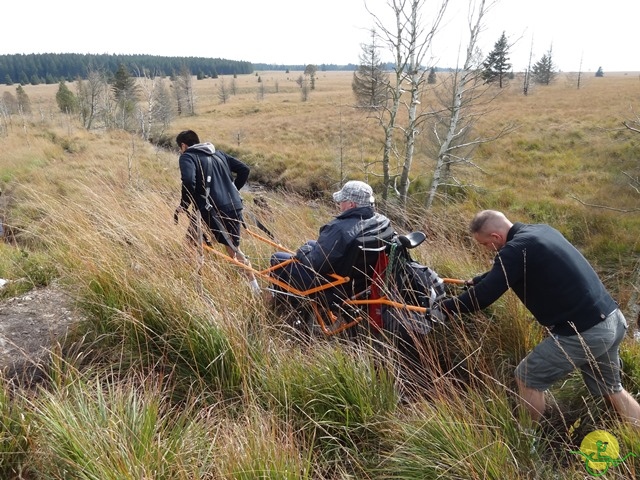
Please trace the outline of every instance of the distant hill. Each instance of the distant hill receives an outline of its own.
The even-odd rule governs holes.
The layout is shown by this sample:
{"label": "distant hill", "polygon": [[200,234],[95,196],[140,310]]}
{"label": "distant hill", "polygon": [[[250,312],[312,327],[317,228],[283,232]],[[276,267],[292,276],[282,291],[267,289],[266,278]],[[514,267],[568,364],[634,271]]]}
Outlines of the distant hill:
{"label": "distant hill", "polygon": [[[303,71],[306,67],[306,65],[292,65],[278,64],[258,63],[254,63],[253,66],[256,71],[284,71],[288,70],[299,71]],[[316,65],[319,71],[352,71],[356,70],[358,66],[350,63],[346,65],[328,64],[324,64]]]}
{"label": "distant hill", "polygon": [[[17,83],[24,85],[53,84],[63,81],[73,81],[79,78],[86,78],[90,69],[103,71],[108,75],[114,75],[120,65],[124,65],[133,76],[170,76],[178,74],[184,68],[188,68],[192,74],[202,78],[216,78],[220,75],[230,75],[249,74],[259,70],[263,71],[268,70],[284,71],[289,70],[304,70],[307,65],[293,65],[258,63],[217,58],[189,57],[171,57],[147,55],[85,54],[65,53],[47,53],[43,54],[20,54],[0,55],[0,82],[9,85]],[[345,65],[323,64],[318,66],[319,71],[354,71],[358,65],[351,64]]]}
{"label": "distant hill", "polygon": [[255,67],[249,62],[215,58],[187,57],[169,57],[146,55],[75,54],[71,53],[60,54],[48,53],[44,54],[24,54],[0,55],[0,81],[9,85],[16,83],[25,84],[57,83],[61,81],[73,81],[79,78],[86,78],[87,72],[91,69],[103,71],[109,75],[114,74],[122,63],[134,76],[169,76],[177,74],[184,68],[188,68],[192,74],[204,77],[216,77],[220,75],[227,75],[252,73]]}

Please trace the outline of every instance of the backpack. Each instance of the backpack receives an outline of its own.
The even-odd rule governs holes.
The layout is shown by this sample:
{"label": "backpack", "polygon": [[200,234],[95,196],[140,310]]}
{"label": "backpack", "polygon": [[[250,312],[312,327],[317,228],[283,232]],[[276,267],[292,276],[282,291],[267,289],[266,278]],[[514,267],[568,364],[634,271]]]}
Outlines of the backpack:
{"label": "backpack", "polygon": [[[446,293],[444,282],[434,270],[412,259],[407,249],[397,247],[390,252],[387,271],[386,286],[390,299],[410,305],[428,308],[435,302],[445,297]],[[396,333],[412,333],[427,334],[432,328],[432,323],[426,320],[423,313],[386,305],[382,310],[382,318],[384,329]]]}
{"label": "backpack", "polygon": [[430,307],[433,302],[442,299],[446,293],[443,280],[439,277],[437,273],[430,268],[412,260],[399,267],[396,274],[395,281],[398,286],[402,298],[408,303],[425,307]]}

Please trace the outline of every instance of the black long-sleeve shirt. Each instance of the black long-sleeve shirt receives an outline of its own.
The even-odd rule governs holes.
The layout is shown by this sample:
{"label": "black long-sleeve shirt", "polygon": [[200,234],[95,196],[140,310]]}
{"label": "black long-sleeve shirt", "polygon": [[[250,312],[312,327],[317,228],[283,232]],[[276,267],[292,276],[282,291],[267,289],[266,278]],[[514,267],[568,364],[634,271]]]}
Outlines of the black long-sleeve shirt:
{"label": "black long-sleeve shirt", "polygon": [[596,273],[581,253],[563,237],[560,232],[547,225],[515,223],[509,231],[505,245],[497,253],[491,270],[473,279],[474,286],[459,296],[444,301],[441,305],[442,309],[448,312],[468,313],[486,308],[511,288],[540,324],[548,327],[558,335],[570,335],[584,331],[601,321],[617,308],[617,304],[608,292]]}

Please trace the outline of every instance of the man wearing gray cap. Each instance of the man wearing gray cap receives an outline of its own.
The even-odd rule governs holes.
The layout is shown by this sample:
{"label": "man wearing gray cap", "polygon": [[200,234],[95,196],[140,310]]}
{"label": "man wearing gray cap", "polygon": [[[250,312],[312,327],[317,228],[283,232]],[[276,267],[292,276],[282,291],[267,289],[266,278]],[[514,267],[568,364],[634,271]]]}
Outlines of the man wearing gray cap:
{"label": "man wearing gray cap", "polygon": [[[348,181],[341,189],[333,194],[333,199],[339,206],[341,213],[328,223],[320,228],[318,239],[308,241],[298,249],[295,255],[297,262],[292,262],[272,272],[279,279],[300,290],[307,290],[317,284],[318,278],[330,274],[349,276],[354,263],[353,254],[359,240],[368,237],[376,237],[383,241],[390,240],[395,233],[388,218],[374,211],[374,199],[372,187],[361,181]],[[291,254],[284,252],[276,252],[271,258],[271,266],[276,265],[291,258]]]}

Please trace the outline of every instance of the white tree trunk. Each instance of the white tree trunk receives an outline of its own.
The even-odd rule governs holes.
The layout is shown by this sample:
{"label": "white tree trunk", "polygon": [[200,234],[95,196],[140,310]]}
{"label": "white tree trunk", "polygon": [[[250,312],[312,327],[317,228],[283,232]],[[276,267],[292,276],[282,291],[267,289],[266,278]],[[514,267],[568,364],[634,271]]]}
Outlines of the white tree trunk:
{"label": "white tree trunk", "polygon": [[[451,113],[447,130],[445,136],[440,141],[440,145],[425,207],[429,209],[432,205],[442,181],[448,177],[452,160],[451,157],[453,150],[457,147],[456,140],[460,135],[459,125],[466,93],[469,86],[475,84],[477,73],[475,66],[475,60],[476,47],[482,26],[482,20],[488,8],[485,4],[485,0],[480,0],[477,8],[470,2],[469,13],[469,31],[470,35],[463,67],[454,73],[453,88],[450,105],[448,107]],[[435,131],[436,139],[438,134]]]}

